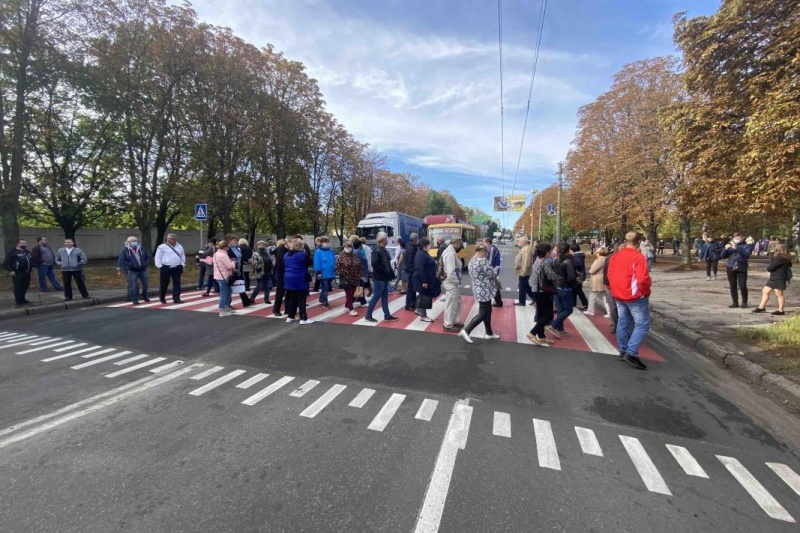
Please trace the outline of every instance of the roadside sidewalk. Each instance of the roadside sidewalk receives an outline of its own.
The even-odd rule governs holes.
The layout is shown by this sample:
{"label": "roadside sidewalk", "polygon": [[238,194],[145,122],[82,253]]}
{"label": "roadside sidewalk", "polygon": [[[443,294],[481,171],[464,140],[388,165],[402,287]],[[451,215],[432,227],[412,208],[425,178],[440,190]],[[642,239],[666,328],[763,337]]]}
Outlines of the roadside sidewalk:
{"label": "roadside sidewalk", "polygon": [[[692,271],[680,269],[676,260],[659,255],[659,263],[653,269],[653,291],[651,302],[653,328],[682,343],[686,344],[770,392],[794,411],[800,411],[800,385],[797,378],[778,375],[768,369],[775,358],[775,352],[735,337],[736,330],[743,327],[763,327],[780,321],[797,312],[800,307],[800,284],[791,284],[786,292],[786,316],[780,317],[768,313],[756,314],[751,312],[760,302],[762,289],[769,276],[766,270],[767,260],[763,258],[752,260],[748,274],[749,309],[727,308],[731,303],[730,291],[723,264],[715,281],[706,281],[705,264],[694,263]],[[768,312],[776,309],[774,293],[767,307]]]}

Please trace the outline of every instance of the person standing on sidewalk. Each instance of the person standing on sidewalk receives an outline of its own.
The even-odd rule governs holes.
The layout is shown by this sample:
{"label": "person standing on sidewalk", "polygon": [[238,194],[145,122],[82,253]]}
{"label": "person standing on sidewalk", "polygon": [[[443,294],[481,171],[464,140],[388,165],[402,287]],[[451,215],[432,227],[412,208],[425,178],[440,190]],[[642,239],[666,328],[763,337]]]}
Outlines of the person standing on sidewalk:
{"label": "person standing on sidewalk", "polygon": [[518,241],[520,249],[515,259],[515,270],[518,276],[518,301],[515,305],[524,307],[527,303],[527,297],[529,296],[535,300],[535,296],[530,287],[530,278],[532,271],[533,258],[531,249],[529,245],[529,240],[525,237],[521,237]]}
{"label": "person standing on sidewalk", "polygon": [[443,331],[458,333],[464,324],[459,322],[462,305],[460,291],[461,276],[462,264],[458,254],[462,246],[462,240],[459,238],[453,238],[448,246],[442,254],[442,264],[444,275],[444,279],[442,285],[446,299],[445,306]]}
{"label": "person standing on sidewalk", "polygon": [[33,267],[37,269],[39,288],[40,292],[48,292],[46,281],[49,280],[53,288],[58,291],[63,291],[62,287],[58,282],[54,272],[55,254],[49,246],[45,237],[37,237],[37,244],[31,252]]}
{"label": "person standing on sidewalk", "polygon": [[[147,270],[151,261],[149,254],[140,246],[136,237],[132,236],[128,238],[126,247],[119,256],[118,263],[122,268],[118,272],[119,275],[123,270],[126,273],[130,300],[133,305],[139,305],[140,296],[143,301],[149,302],[148,291],[148,275]],[[141,283],[141,294],[140,292],[138,283]]]}
{"label": "person standing on sidewalk", "polygon": [[708,235],[700,250],[700,259],[705,261],[706,265],[706,281],[711,281],[713,272],[713,280],[716,280],[718,271],[718,265],[722,248],[719,242],[717,242],[713,236]]}
{"label": "person standing on sidewalk", "polygon": [[395,321],[399,319],[391,315],[388,303],[389,285],[395,277],[391,264],[391,259],[386,248],[388,241],[387,233],[379,232],[377,236],[378,245],[371,257],[374,282],[374,290],[368,306],[364,320],[372,323],[379,322],[372,315],[378,301],[381,301],[385,321]]}
{"label": "person standing on sidewalk", "polygon": [[652,282],[648,271],[646,259],[639,251],[642,235],[637,232],[628,232],[625,237],[625,246],[608,259],[608,275],[611,293],[617,304],[618,322],[616,333],[619,351],[618,360],[629,362],[639,369],[646,370],[646,366],[639,358],[638,351],[650,328],[649,300]]}
{"label": "person standing on sidewalk", "polygon": [[487,237],[483,240],[487,247],[487,259],[495,274],[495,279],[497,291],[494,298],[493,307],[503,307],[502,294],[501,295],[502,285],[499,280],[499,274],[501,269],[502,255],[496,245],[495,247],[492,237]]}
{"label": "person standing on sidewalk", "polygon": [[405,311],[416,311],[416,293],[418,290],[414,284],[415,257],[418,251],[418,236],[415,232],[409,235],[410,240],[405,247],[405,271],[408,283],[407,291],[405,297]]}
{"label": "person standing on sidewalk", "polygon": [[184,249],[178,242],[176,234],[168,234],[165,242],[157,247],[155,258],[155,264],[160,272],[160,285],[159,296],[161,304],[166,304],[166,292],[170,282],[172,282],[172,298],[174,303],[181,303],[180,297],[181,293],[181,277],[186,261]]}
{"label": "person standing on sidewalk", "polygon": [[9,273],[12,279],[15,302],[17,306],[27,305],[33,303],[26,299],[26,294],[30,286],[33,263],[31,254],[28,250],[27,240],[20,239],[14,249],[9,252],[4,261],[4,267]]}
{"label": "person standing on sidewalk", "polygon": [[328,294],[332,289],[332,283],[336,276],[335,265],[335,257],[333,251],[330,249],[329,238],[324,236],[319,238],[319,244],[314,253],[313,262],[313,266],[316,278],[319,282],[320,291],[319,296],[319,301],[324,309],[330,309],[328,298]]}
{"label": "person standing on sidewalk", "polygon": [[[725,245],[725,249],[721,253],[720,257],[726,260],[726,272],[731,294],[732,303],[728,308],[748,308],[748,298],[747,277],[748,267],[748,260],[753,251],[754,245],[744,242],[744,237],[738,232],[736,232],[731,242]],[[741,307],[739,304],[737,286],[741,293]]]}
{"label": "person standing on sidewalk", "polygon": [[80,248],[74,246],[74,241],[71,239],[64,239],[64,247],[59,249],[56,253],[56,263],[61,269],[65,295],[65,301],[71,301],[73,297],[72,286],[72,280],[75,280],[79,291],[84,299],[89,299],[89,295],[85,285],[83,267],[87,264],[88,260],[86,256]]}
{"label": "person standing on sidewalk", "polygon": [[488,262],[488,246],[485,242],[477,244],[475,254],[469,263],[468,268],[472,284],[472,288],[475,299],[480,307],[477,314],[459,333],[469,345],[473,343],[470,334],[479,324],[483,323],[485,328],[484,339],[499,339],[500,335],[494,334],[491,323],[492,311],[492,302],[497,291],[495,271]]}

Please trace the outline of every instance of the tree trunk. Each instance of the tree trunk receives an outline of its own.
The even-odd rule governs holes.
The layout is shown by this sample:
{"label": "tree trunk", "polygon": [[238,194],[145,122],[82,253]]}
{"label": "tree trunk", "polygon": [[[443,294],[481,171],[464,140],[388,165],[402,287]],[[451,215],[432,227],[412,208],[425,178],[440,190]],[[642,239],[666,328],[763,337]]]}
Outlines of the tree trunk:
{"label": "tree trunk", "polygon": [[680,222],[681,239],[684,245],[681,255],[681,264],[685,266],[691,266],[692,253],[691,230],[691,217],[680,216],[679,222]]}

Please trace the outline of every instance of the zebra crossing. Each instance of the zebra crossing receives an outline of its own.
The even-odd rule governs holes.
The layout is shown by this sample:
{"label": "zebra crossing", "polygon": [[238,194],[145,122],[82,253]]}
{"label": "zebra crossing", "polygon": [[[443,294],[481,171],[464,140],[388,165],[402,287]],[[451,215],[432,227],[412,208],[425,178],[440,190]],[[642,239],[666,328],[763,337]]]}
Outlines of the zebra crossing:
{"label": "zebra crossing", "polygon": [[[795,519],[780,502],[787,497],[800,497],[800,475],[793,467],[781,462],[764,462],[765,469],[751,464],[747,466],[737,458],[726,455],[713,455],[731,477],[724,480],[714,479],[710,465],[701,463],[696,453],[685,446],[667,442],[659,450],[631,435],[619,434],[616,439],[602,441],[594,429],[582,425],[565,428],[564,421],[531,416],[521,421],[519,414],[492,410],[490,428],[474,424],[463,424],[460,440],[466,447],[468,433],[484,432],[496,439],[525,439],[529,433],[520,424],[532,425],[534,439],[528,444],[534,449],[537,467],[559,472],[571,468],[575,458],[561,448],[565,439],[576,439],[582,454],[603,459],[612,447],[623,450],[633,466],[644,490],[665,496],[675,495],[681,487],[669,486],[657,464],[664,465],[667,457],[678,473],[712,482],[736,483],[769,518],[794,523]],[[225,388],[240,396],[234,398],[246,409],[270,401],[308,401],[297,407],[299,417],[313,420],[327,409],[360,409],[367,418],[366,431],[380,433],[391,431],[399,418],[409,416],[418,424],[425,424],[447,416],[462,400],[451,402],[410,393],[361,388],[331,380],[315,379],[300,380],[297,376],[280,376],[217,365],[207,367],[202,363],[195,363],[183,377],[195,385],[177,390],[201,401],[213,391]],[[112,369],[105,377],[116,377],[137,372],[167,373],[184,362],[100,346],[89,346],[83,342],[0,331],[0,349],[17,347],[16,354],[22,356],[50,350],[54,355],[39,360],[48,364],[72,358],[67,364],[72,371],[93,368]],[[757,473],[777,476],[789,490],[784,493],[773,495],[751,470],[754,466],[760,469]],[[469,406],[470,412],[483,407]]]}
{"label": "zebra crossing", "polygon": [[[365,308],[357,308],[358,316],[351,316],[344,306],[344,291],[335,289],[328,296],[330,309],[325,309],[318,300],[318,293],[310,293],[307,302],[307,313],[309,318],[317,322],[403,330],[446,335],[456,334],[442,331],[442,317],[446,302],[441,298],[437,299],[427,314],[433,322],[421,321],[415,313],[405,310],[405,296],[398,293],[390,293],[388,306],[391,313],[400,320],[394,321],[385,321],[381,310],[377,307],[373,315],[377,323],[368,322],[364,318]],[[615,336],[609,332],[608,320],[599,315],[589,316],[576,309],[565,323],[566,335],[561,339],[556,339],[552,347],[604,354],[618,355]],[[531,345],[527,337],[535,322],[535,306],[515,306],[512,299],[503,299],[504,307],[493,308],[492,322],[494,333],[500,335],[500,341]],[[107,305],[110,308],[119,308],[214,313],[218,311],[217,298],[204,298],[201,290],[182,296],[183,303],[177,304],[150,303],[145,305],[133,306],[130,302]],[[237,316],[285,321],[287,317],[274,317],[272,304],[259,303],[243,309],[234,302]],[[473,296],[462,296],[462,311],[460,322],[467,323],[478,313],[478,303]],[[664,363],[665,359],[653,349],[645,345],[640,348],[640,357],[646,361]],[[482,340],[485,336],[485,327],[481,324],[471,332],[471,338]],[[531,349],[543,350],[540,346]]]}

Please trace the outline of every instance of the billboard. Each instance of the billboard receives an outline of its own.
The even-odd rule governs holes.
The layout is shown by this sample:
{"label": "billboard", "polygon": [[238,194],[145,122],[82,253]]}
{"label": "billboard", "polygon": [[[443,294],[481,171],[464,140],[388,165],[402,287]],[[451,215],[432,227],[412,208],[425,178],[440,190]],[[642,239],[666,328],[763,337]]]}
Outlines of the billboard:
{"label": "billboard", "polygon": [[523,194],[514,195],[498,196],[494,197],[494,212],[505,212],[512,211],[521,212],[525,210],[525,202],[526,196]]}
{"label": "billboard", "polygon": [[473,225],[477,225],[488,226],[492,221],[492,217],[489,215],[479,215],[481,216],[477,216],[472,219],[472,223]]}

